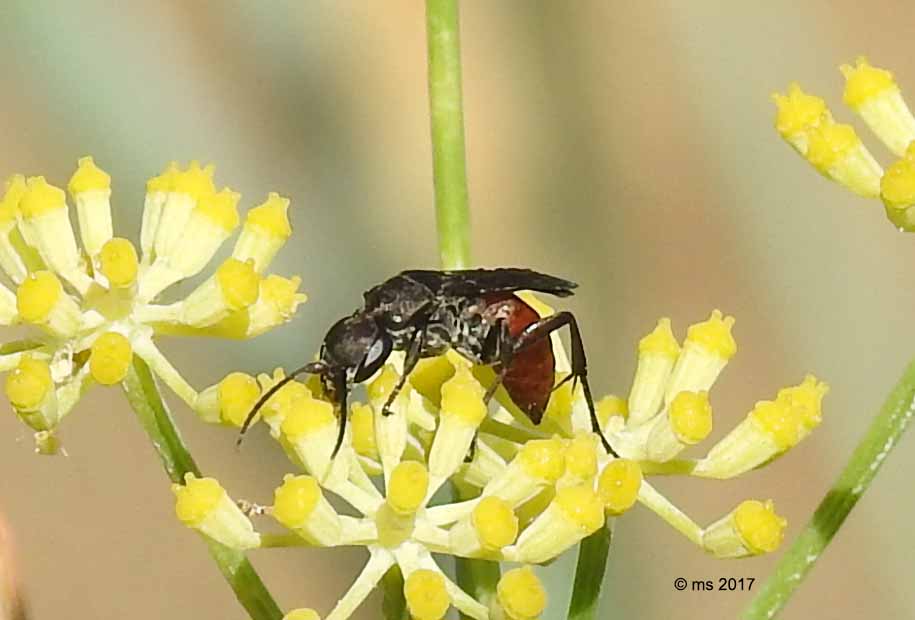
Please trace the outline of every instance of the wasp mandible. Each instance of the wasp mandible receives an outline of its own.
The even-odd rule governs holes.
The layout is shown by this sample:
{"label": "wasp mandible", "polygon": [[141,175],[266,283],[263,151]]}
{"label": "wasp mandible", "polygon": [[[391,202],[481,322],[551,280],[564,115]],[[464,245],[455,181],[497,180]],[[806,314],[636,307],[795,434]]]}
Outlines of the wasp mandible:
{"label": "wasp mandible", "polygon": [[385,416],[419,359],[441,355],[450,348],[476,364],[492,366],[496,373],[496,379],[483,398],[487,405],[499,385],[503,385],[512,401],[536,424],[540,422],[554,387],[555,362],[550,333],[568,325],[571,339],[571,374],[558,385],[570,380],[581,382],[593,429],[600,437],[607,451],[614,454],[601,431],[587,377],[587,363],[580,330],[572,312],[564,311],[542,318],[515,293],[526,289],[561,297],[572,295],[577,283],[528,269],[499,268],[446,271],[408,269],[365,292],[363,307],[336,322],[326,333],[318,360],[299,367],[268,390],[251,409],[238,437],[239,444],[258,411],[281,387],[301,374],[317,374],[340,412],[341,423],[333,455],[339,450],[345,432],[348,395],[353,385],[366,381],[384,365],[392,351],[405,352],[403,372],[381,411]]}

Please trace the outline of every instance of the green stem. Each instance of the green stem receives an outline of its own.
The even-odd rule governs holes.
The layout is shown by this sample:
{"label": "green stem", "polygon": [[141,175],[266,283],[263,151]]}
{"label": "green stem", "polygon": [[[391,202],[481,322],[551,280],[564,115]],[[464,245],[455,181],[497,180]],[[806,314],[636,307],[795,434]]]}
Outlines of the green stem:
{"label": "green stem", "polygon": [[[183,441],[165,404],[162,399],[149,368],[137,355],[134,359],[123,384],[128,400],[143,428],[152,442],[161,460],[168,477],[175,483],[183,484],[185,474],[202,475]],[[253,620],[280,620],[283,615],[258,575],[243,553],[231,549],[208,539],[210,553],[225,578],[235,593],[239,601]]]}
{"label": "green stem", "polygon": [[407,612],[404,591],[404,580],[399,565],[394,565],[386,572],[381,581],[384,595],[382,605],[382,617],[386,620],[409,620],[410,616]]}
{"label": "green stem", "polygon": [[578,559],[573,590],[569,608],[568,620],[592,620],[597,618],[601,591],[609,553],[612,536],[612,525],[608,524],[581,542],[579,549]]}
{"label": "green stem", "polygon": [[441,264],[444,269],[461,269],[470,267],[470,223],[466,169],[462,101],[460,44],[457,0],[426,0],[428,55],[428,71],[433,159],[433,170],[438,238]]}
{"label": "green stem", "polygon": [[818,506],[811,520],[780,561],[776,569],[746,610],[743,617],[747,620],[761,620],[775,617],[801,583],[844,522],[850,512],[867,489],[889,453],[898,442],[915,412],[915,359],[909,365],[878,413],[837,480]]}

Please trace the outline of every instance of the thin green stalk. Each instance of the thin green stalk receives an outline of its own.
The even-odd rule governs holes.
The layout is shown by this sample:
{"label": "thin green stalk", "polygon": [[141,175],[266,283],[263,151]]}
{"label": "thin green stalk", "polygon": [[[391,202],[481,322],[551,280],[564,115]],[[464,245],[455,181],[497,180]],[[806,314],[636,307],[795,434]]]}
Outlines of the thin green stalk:
{"label": "thin green stalk", "polygon": [[434,182],[439,251],[441,264],[444,269],[461,269],[470,267],[470,223],[466,169],[463,119],[459,27],[457,0],[426,0],[428,55],[428,71]]}
{"label": "thin green stalk", "polygon": [[802,582],[874,478],[889,453],[897,444],[915,412],[915,359],[909,365],[878,413],[837,480],[821,502],[809,523],[781,559],[775,571],[747,608],[743,617],[747,620],[760,620],[774,618],[787,602],[794,591]]}
{"label": "thin green stalk", "polygon": [[[143,428],[151,440],[161,460],[168,477],[174,482],[183,484],[185,474],[192,473],[197,476],[202,475],[182,439],[165,404],[162,399],[149,368],[137,355],[134,359],[123,384],[128,400]],[[231,549],[208,539],[210,553],[241,604],[253,620],[280,620],[283,615],[258,575],[243,553]]]}
{"label": "thin green stalk", "polygon": [[568,620],[594,620],[597,616],[600,600],[600,596],[612,538],[612,524],[600,529],[580,543],[574,585],[569,607]]}
{"label": "thin green stalk", "polygon": [[409,615],[406,608],[406,602],[404,592],[404,580],[399,566],[395,565],[386,572],[381,581],[384,595],[382,605],[382,617],[386,620],[409,620]]}

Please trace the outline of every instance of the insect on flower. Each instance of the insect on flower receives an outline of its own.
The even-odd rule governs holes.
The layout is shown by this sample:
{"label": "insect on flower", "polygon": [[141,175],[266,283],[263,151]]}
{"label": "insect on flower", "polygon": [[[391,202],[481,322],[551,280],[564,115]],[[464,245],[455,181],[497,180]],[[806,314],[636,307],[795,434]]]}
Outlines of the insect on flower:
{"label": "insect on flower", "polygon": [[386,416],[409,375],[420,359],[441,355],[450,348],[475,363],[494,367],[496,379],[485,394],[484,402],[489,402],[499,385],[503,385],[513,402],[536,424],[540,422],[554,387],[555,363],[550,334],[565,326],[569,327],[572,347],[571,372],[559,385],[569,380],[581,382],[593,429],[599,435],[608,451],[613,453],[600,429],[587,377],[587,362],[577,321],[571,312],[564,311],[542,318],[515,293],[524,289],[564,297],[572,295],[577,283],[527,269],[501,268],[452,271],[422,270],[404,271],[364,293],[363,307],[334,324],[326,334],[318,359],[295,370],[265,393],[250,411],[239,436],[239,443],[259,410],[273,394],[298,375],[306,373],[319,375],[325,388],[343,412],[334,453],[339,449],[344,437],[348,394],[353,385],[367,380],[384,365],[392,351],[405,351],[404,370],[382,409]]}

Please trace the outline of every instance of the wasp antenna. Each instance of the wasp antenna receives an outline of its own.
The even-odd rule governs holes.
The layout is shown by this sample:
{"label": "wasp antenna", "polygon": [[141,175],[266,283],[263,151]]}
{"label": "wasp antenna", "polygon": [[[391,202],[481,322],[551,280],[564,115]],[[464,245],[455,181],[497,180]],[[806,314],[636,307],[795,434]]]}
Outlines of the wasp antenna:
{"label": "wasp antenna", "polygon": [[311,362],[293,371],[274,385],[263,394],[255,404],[247,415],[236,440],[236,448],[240,448],[242,442],[246,433],[258,412],[275,393],[298,376],[307,373],[319,373],[323,371],[325,367],[323,363],[319,362]]}

